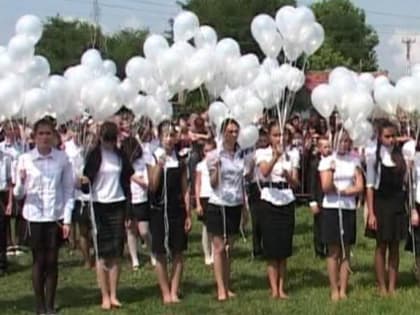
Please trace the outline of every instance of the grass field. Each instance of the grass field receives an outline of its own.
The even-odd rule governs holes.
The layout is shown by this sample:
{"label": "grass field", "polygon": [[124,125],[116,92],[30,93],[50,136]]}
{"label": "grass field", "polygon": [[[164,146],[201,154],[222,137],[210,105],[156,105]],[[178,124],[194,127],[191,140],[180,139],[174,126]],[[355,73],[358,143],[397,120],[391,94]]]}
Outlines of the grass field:
{"label": "grass field", "polygon": [[[183,284],[183,302],[177,306],[162,306],[154,274],[150,264],[143,265],[139,271],[132,272],[127,258],[124,263],[119,293],[120,300],[124,305],[121,310],[109,312],[109,314],[267,314],[355,314],[359,315],[394,314],[420,314],[420,291],[412,275],[413,255],[402,251],[399,291],[394,298],[379,298],[376,294],[373,267],[373,241],[364,238],[359,214],[358,242],[353,251],[352,265],[353,273],[350,278],[349,300],[333,303],[329,301],[328,282],[325,269],[325,262],[314,257],[312,243],[312,219],[305,208],[298,208],[294,244],[294,255],[289,261],[288,292],[292,298],[288,301],[274,301],[269,298],[269,292],[265,274],[265,262],[251,259],[250,252],[251,245],[249,236],[247,242],[239,241],[233,254],[233,287],[239,297],[221,304],[216,302],[212,271],[203,264],[200,241],[200,223],[196,222],[190,239]],[[67,249],[61,251],[60,276],[57,301],[61,314],[107,314],[99,309],[100,295],[96,285],[95,272],[82,269],[79,254],[70,255]],[[10,275],[0,279],[0,314],[32,314],[33,304],[30,277],[30,257],[11,258]],[[147,257],[142,257],[143,264]]]}

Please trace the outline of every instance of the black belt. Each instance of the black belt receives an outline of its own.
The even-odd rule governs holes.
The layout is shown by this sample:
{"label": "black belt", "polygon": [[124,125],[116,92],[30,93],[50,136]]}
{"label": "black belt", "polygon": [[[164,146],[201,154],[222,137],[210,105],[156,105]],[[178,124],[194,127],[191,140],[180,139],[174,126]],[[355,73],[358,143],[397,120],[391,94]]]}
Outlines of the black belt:
{"label": "black belt", "polygon": [[290,187],[288,183],[284,182],[280,182],[274,183],[266,182],[261,184],[261,188],[274,188],[282,190],[283,189],[289,189]]}

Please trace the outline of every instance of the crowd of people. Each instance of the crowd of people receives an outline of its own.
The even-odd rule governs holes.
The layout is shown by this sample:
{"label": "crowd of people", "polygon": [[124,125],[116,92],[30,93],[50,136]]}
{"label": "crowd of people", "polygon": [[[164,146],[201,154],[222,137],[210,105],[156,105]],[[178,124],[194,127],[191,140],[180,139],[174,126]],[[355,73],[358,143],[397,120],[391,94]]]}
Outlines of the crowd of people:
{"label": "crowd of people", "polygon": [[[218,127],[209,125],[206,113],[189,115],[173,121],[166,120],[155,126],[146,116],[136,120],[129,110],[123,109],[108,121],[98,124],[86,119],[60,126],[50,117],[43,118],[30,127],[23,127],[19,121],[8,121],[3,125],[0,149],[0,273],[5,276],[7,269],[7,254],[21,255],[22,246],[29,245],[33,256],[32,281],[37,314],[55,314],[55,295],[57,286],[59,249],[65,240],[80,250],[86,268],[95,267],[104,310],[121,307],[118,295],[118,284],[125,243],[128,249],[133,271],[139,268],[137,241],[141,239],[150,254],[150,262],[155,268],[162,299],[164,304],[179,303],[185,255],[194,211],[202,225],[202,243],[204,265],[213,265],[217,301],[224,301],[236,296],[231,286],[230,269],[235,238],[246,224],[250,215],[252,230],[252,255],[267,260],[267,275],[272,298],[287,299],[285,280],[288,258],[292,256],[296,203],[305,200],[314,217],[314,251],[317,256],[325,258],[332,300],[346,299],[350,265],[350,251],[356,240],[356,209],[365,207],[366,236],[375,239],[374,265],[379,293],[384,296],[394,294],[397,286],[400,242],[409,239],[410,250],[414,251],[420,270],[420,235],[418,206],[420,202],[420,148],[408,126],[385,119],[374,120],[375,133],[370,142],[362,147],[355,147],[336,114],[329,122],[313,112],[306,120],[294,113],[285,128],[280,127],[277,119],[266,116],[259,123],[259,139],[254,148],[242,148],[237,144],[241,125],[233,119],[225,119]],[[413,158],[409,159],[402,153],[411,148]]]}

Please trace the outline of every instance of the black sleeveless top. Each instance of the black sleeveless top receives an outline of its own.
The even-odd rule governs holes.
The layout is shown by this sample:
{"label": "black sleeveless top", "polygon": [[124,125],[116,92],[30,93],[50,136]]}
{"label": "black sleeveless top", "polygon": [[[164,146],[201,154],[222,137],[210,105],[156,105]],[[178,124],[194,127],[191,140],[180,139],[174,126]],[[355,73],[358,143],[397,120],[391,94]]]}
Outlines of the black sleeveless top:
{"label": "black sleeveless top", "polygon": [[[164,169],[161,172],[158,188],[155,192],[149,192],[149,198],[152,210],[163,211],[165,207],[165,183],[166,185],[167,200],[167,207],[168,215],[173,217],[174,216],[182,215],[184,213],[185,205],[183,197],[182,188],[182,174],[184,170],[185,166],[181,159],[177,156],[178,163],[178,167],[172,167]],[[165,176],[166,178],[166,183],[165,182]]]}

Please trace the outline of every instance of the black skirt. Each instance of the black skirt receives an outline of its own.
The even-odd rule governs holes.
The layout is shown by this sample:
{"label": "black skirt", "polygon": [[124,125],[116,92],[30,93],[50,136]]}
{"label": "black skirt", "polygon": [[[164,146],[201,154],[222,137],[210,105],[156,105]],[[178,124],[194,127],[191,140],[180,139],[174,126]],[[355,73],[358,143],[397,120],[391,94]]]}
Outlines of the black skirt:
{"label": "black skirt", "polygon": [[80,200],[76,200],[75,202],[74,209],[72,213],[72,222],[81,225],[90,226],[91,222],[90,221],[90,214],[89,203],[88,201],[82,202]]}
{"label": "black skirt", "polygon": [[[184,211],[170,211],[173,209],[168,209],[168,246],[172,255],[181,253],[187,249],[188,239],[185,229],[185,220],[186,216]],[[165,246],[165,223],[164,212],[162,208],[152,207],[150,213],[150,229],[152,237],[152,252],[156,255],[162,255],[167,254]]]}
{"label": "black skirt", "polygon": [[[321,243],[328,245],[341,245],[340,231],[339,216],[339,211],[337,208],[333,209],[329,209],[323,208],[320,214],[321,216]],[[343,227],[344,232],[343,237],[343,241],[345,245],[354,245],[356,241],[356,211],[353,209],[342,209]]]}
{"label": "black skirt", "polygon": [[286,259],[292,255],[293,240],[293,236],[295,224],[295,204],[293,203],[283,206],[277,206],[261,199],[259,217],[261,225],[263,250],[265,258],[269,260],[273,260]]}
{"label": "black skirt", "polygon": [[208,206],[208,202],[209,198],[200,198],[200,203],[202,207],[203,211],[203,214],[197,216],[198,221],[200,221],[204,224],[206,224],[206,214]]}
{"label": "black skirt", "polygon": [[407,238],[408,228],[408,218],[405,209],[405,197],[403,193],[384,197],[386,196],[382,194],[375,193],[374,198],[374,207],[377,224],[377,230],[375,231],[368,228],[366,230],[366,236],[375,239],[379,242],[392,242],[404,240]]}
{"label": "black skirt", "polygon": [[231,236],[239,234],[241,218],[242,205],[233,207],[224,207],[220,206],[209,203],[207,208],[206,217],[207,232],[215,236],[224,236],[224,229],[223,216],[222,212],[224,208],[226,219],[226,235]]}
{"label": "black skirt", "polygon": [[62,245],[63,241],[61,223],[57,222],[28,222],[28,229],[29,241],[30,247],[34,250],[46,250],[57,249]]}
{"label": "black skirt", "polygon": [[97,231],[98,255],[99,258],[121,258],[123,255],[125,228],[124,224],[125,216],[125,211],[126,201],[121,202],[109,203],[100,203],[96,202],[93,204]]}
{"label": "black skirt", "polygon": [[145,203],[133,204],[132,207],[132,214],[133,218],[139,222],[145,221],[149,221],[150,219],[150,206],[149,202],[143,202]]}

